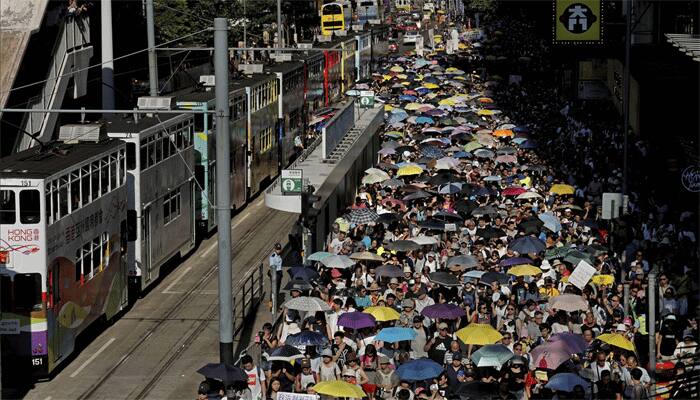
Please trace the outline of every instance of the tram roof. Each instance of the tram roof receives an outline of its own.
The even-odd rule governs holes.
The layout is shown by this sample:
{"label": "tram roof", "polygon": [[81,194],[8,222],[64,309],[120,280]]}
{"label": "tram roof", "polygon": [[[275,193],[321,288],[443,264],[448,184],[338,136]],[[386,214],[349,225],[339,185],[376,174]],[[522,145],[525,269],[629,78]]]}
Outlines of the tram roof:
{"label": "tram roof", "polygon": [[0,159],[0,172],[3,178],[15,178],[42,179],[71,168],[73,166],[93,157],[108,153],[123,145],[123,142],[117,139],[106,139],[99,142],[82,142],[74,144],[57,143],[39,152],[36,147],[25,150]]}
{"label": "tram roof", "polygon": [[105,119],[107,133],[140,133],[159,124],[178,118],[182,118],[183,114],[158,114],[157,110],[154,110],[154,116],[144,116],[144,114],[140,114],[137,121],[134,121],[133,115],[128,115],[110,116]]}
{"label": "tram roof", "polygon": [[[169,95],[174,96],[176,101],[193,102],[208,102],[215,99],[216,95],[213,87],[208,90],[204,90],[193,87],[185,89],[171,94]],[[230,79],[230,85],[229,83],[230,92],[236,91],[263,81],[273,76],[273,75],[266,73],[254,74],[235,79]]]}

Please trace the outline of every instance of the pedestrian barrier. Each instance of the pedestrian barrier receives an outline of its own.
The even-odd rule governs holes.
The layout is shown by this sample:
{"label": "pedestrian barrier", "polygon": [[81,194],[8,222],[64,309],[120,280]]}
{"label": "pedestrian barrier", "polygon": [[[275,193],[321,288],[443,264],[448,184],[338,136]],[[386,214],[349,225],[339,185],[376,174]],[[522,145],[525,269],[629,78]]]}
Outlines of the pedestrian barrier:
{"label": "pedestrian barrier", "polygon": [[263,265],[261,262],[256,268],[252,268],[240,282],[239,285],[233,288],[232,308],[233,312],[234,330],[234,336],[238,334],[243,328],[247,320],[254,316],[258,306],[262,303],[265,297],[264,282],[265,275]]}
{"label": "pedestrian barrier", "polygon": [[322,130],[322,158],[325,159],[329,157],[353,126],[356,120],[355,111],[355,102],[353,98],[329,120]]}

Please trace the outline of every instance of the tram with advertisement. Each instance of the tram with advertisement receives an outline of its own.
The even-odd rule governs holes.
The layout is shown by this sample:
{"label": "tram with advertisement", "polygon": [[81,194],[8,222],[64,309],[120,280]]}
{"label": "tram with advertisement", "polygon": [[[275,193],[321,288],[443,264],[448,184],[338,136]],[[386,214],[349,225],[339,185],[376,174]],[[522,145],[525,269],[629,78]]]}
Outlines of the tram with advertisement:
{"label": "tram with advertisement", "polygon": [[125,256],[127,233],[127,196],[126,145],[118,140],[104,139],[98,142],[84,142],[68,145],[60,143],[38,150],[34,148],[3,158],[0,164],[3,172],[0,181],[0,268],[1,318],[3,326],[2,353],[4,359],[14,359],[13,368],[31,368],[34,376],[45,376],[70,355],[74,348],[75,338],[93,322],[101,318],[111,319],[128,304],[127,267]]}

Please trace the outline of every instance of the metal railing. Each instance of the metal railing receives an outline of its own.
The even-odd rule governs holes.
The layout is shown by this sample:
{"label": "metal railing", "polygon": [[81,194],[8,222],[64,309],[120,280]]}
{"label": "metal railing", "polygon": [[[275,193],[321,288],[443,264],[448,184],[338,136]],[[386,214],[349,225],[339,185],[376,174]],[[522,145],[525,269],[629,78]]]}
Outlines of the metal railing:
{"label": "metal railing", "polygon": [[252,268],[243,279],[238,286],[233,288],[232,304],[234,327],[234,336],[238,334],[245,325],[245,322],[257,311],[257,307],[262,303],[265,297],[264,282],[265,277],[263,263],[261,262],[256,268]]}

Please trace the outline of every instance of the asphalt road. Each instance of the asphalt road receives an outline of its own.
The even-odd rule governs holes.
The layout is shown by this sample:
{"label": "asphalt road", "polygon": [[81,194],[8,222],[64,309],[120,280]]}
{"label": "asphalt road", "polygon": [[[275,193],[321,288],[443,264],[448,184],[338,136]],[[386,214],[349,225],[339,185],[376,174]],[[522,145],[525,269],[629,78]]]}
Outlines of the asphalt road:
{"label": "asphalt road", "polygon": [[[208,362],[218,362],[217,235],[200,243],[196,251],[188,257],[164,279],[117,321],[102,332],[50,381],[37,383],[25,393],[27,399],[53,400],[64,399],[195,399],[197,385],[203,378],[194,371]],[[276,241],[284,242],[298,216],[266,208],[261,195],[232,219],[233,260],[234,264],[233,282],[235,286],[251,268],[257,268],[261,261],[267,266],[267,255]],[[260,310],[267,312],[267,301],[263,301]],[[247,347],[247,335],[240,347]]]}

